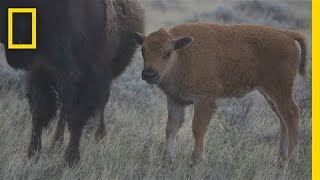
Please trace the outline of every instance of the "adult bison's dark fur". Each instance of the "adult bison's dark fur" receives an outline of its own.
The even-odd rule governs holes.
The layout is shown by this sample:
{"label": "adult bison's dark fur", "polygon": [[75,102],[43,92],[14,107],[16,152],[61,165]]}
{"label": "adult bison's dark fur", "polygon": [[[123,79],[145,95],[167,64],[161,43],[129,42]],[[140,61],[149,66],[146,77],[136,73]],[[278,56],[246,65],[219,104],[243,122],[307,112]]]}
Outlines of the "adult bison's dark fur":
{"label": "adult bison's dark fur", "polygon": [[[70,140],[65,155],[67,162],[71,165],[75,163],[80,159],[79,152],[79,143],[83,128],[89,117],[95,113],[99,114],[101,124],[96,133],[97,137],[104,134],[103,111],[109,97],[111,80],[121,73],[129,63],[134,53],[136,45],[132,32],[143,31],[144,23],[144,13],[137,1],[133,0],[12,0],[8,1],[0,0],[0,40],[5,45],[8,64],[15,68],[26,69],[28,74],[27,94],[32,115],[32,132],[28,152],[30,158],[41,150],[41,136],[43,128],[48,126],[49,122],[56,114],[58,108],[60,108],[60,114],[58,126],[54,138],[54,142],[63,140],[64,125],[66,121],[70,132]],[[37,7],[37,50],[8,50],[6,38],[7,11],[7,7]],[[23,43],[26,38],[25,31],[21,27],[16,34]],[[22,22],[13,22],[19,24]]]}

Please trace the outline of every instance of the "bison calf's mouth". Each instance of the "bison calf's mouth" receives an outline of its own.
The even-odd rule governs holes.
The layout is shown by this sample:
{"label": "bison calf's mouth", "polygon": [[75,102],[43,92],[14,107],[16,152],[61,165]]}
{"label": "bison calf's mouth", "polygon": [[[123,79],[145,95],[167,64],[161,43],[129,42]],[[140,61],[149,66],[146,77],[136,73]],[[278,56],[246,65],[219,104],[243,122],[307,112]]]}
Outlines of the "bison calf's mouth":
{"label": "bison calf's mouth", "polygon": [[160,77],[159,73],[156,72],[152,70],[143,70],[142,73],[142,79],[146,81],[147,83],[152,84],[158,84],[160,81]]}

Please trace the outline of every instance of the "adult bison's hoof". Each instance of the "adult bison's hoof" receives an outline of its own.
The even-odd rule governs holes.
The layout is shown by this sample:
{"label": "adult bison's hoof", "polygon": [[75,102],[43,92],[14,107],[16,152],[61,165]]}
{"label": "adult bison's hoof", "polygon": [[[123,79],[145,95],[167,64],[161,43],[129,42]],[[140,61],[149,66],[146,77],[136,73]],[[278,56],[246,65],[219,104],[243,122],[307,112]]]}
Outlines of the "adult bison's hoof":
{"label": "adult bison's hoof", "polygon": [[65,153],[65,159],[67,162],[69,166],[69,167],[73,167],[78,164],[80,160],[80,156],[79,151],[70,149],[68,148]]}
{"label": "adult bison's hoof", "polygon": [[28,159],[35,159],[33,160],[37,161],[39,157],[39,153],[41,149],[41,143],[33,142],[29,145],[28,150]]}
{"label": "adult bison's hoof", "polygon": [[94,138],[95,138],[96,143],[100,142],[106,134],[106,131],[104,127],[99,127],[95,132]]}
{"label": "adult bison's hoof", "polygon": [[39,159],[39,151],[33,150],[32,151],[29,147],[28,152],[28,159],[33,161],[35,164]]}

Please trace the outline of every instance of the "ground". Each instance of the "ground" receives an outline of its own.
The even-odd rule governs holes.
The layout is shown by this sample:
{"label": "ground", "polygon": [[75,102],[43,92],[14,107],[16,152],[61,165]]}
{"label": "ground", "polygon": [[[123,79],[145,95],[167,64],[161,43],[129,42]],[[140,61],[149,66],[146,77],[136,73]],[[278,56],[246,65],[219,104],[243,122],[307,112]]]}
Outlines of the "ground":
{"label": "ground", "polygon": [[[86,128],[81,141],[81,160],[79,166],[75,168],[68,168],[63,158],[69,134],[66,133],[65,142],[61,149],[50,147],[56,121],[43,133],[43,148],[38,162],[28,161],[26,157],[26,151],[29,140],[31,125],[31,117],[24,93],[24,72],[11,69],[6,63],[2,49],[0,56],[0,179],[152,179],[157,178],[178,179],[285,179],[311,179],[311,84],[310,73],[304,78],[297,76],[294,91],[295,97],[301,110],[300,127],[300,143],[299,162],[292,167],[281,169],[277,167],[279,132],[279,125],[278,120],[259,93],[253,92],[240,99],[230,99],[220,102],[220,108],[212,119],[206,139],[205,162],[196,166],[191,166],[190,158],[193,145],[191,123],[193,112],[191,106],[186,109],[186,121],[178,134],[174,163],[169,168],[161,168],[161,157],[165,140],[166,108],[165,96],[155,87],[141,80],[141,71],[143,67],[143,61],[139,50],[124,74],[114,81],[110,100],[105,110],[105,118],[107,134],[99,144],[94,141],[95,122],[94,117]],[[304,34],[308,41],[310,55],[311,21],[311,2],[307,0],[303,1],[295,0],[268,1],[204,0],[140,0],[146,10],[146,32],[149,33],[161,27],[168,28],[181,23],[199,21],[208,21],[216,23],[239,23],[264,24],[276,27],[300,31]],[[309,54],[308,63],[312,60]]]}

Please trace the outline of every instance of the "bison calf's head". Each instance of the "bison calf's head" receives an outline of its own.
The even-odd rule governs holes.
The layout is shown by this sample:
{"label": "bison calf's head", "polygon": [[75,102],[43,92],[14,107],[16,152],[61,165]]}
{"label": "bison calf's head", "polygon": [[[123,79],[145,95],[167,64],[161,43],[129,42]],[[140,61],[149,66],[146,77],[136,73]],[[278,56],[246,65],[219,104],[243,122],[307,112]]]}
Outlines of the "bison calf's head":
{"label": "bison calf's head", "polygon": [[177,51],[181,49],[185,48],[192,43],[193,38],[188,36],[184,37],[174,38],[173,36],[161,28],[160,30],[154,32],[147,36],[139,33],[135,33],[135,39],[142,47],[141,49],[144,61],[144,69],[142,72],[142,79],[146,81],[147,83],[152,84],[156,84],[160,83],[163,77],[168,73],[175,62],[177,58]]}

